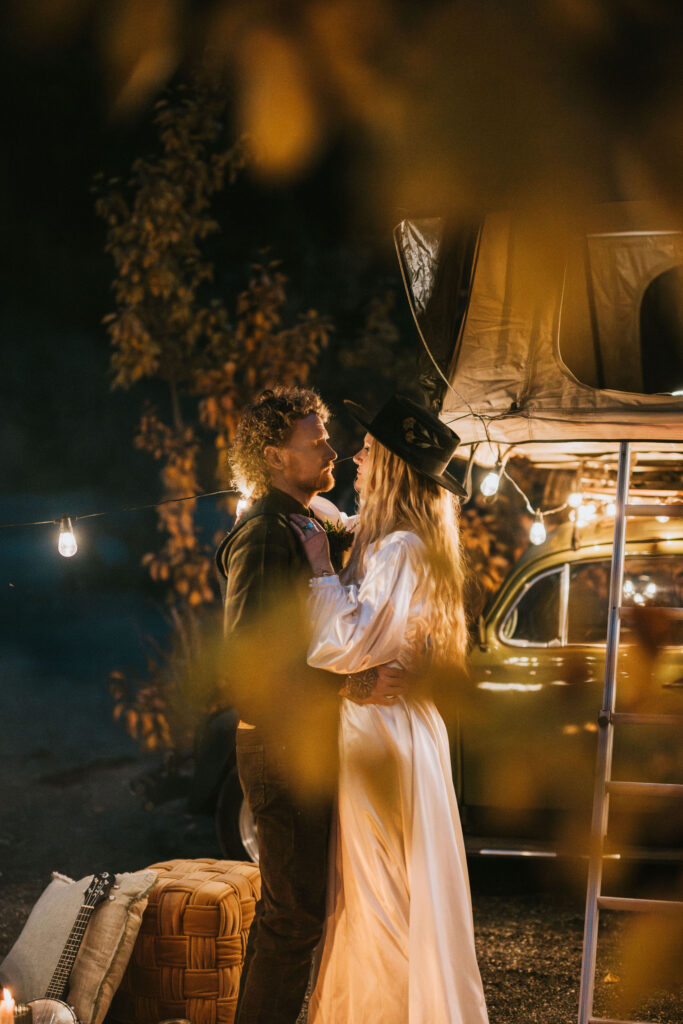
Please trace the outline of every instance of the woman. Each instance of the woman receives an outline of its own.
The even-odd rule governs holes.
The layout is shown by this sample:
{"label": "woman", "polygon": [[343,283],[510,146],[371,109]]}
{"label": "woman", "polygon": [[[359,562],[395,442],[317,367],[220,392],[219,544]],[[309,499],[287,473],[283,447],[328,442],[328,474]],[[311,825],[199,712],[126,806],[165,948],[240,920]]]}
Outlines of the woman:
{"label": "woman", "polygon": [[428,658],[435,664],[463,663],[466,641],[456,499],[464,491],[446,469],[459,438],[424,407],[395,395],[370,422],[360,407],[347,403],[368,432],[362,449],[355,457],[361,511],[349,563],[341,581],[330,565],[325,531],[300,516],[293,520],[314,573],[311,582],[312,635],[308,663],[347,677],[341,709],[338,814],[328,900],[328,917],[319,973],[309,1008],[309,1024],[486,1024],[487,1016],[474,947],[472,916],[464,847],[452,779],[446,726],[431,701],[400,697],[372,703],[373,668],[389,661],[414,670]]}

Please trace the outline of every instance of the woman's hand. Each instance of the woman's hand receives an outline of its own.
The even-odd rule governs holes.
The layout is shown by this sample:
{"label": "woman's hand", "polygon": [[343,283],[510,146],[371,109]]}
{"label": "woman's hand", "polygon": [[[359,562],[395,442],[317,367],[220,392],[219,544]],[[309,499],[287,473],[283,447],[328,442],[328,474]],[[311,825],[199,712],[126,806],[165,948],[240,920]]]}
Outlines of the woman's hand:
{"label": "woman's hand", "polygon": [[310,564],[314,576],[335,575],[330,559],[329,545],[326,532],[317,521],[298,514],[290,514],[289,519],[294,531],[301,541],[304,552]]}

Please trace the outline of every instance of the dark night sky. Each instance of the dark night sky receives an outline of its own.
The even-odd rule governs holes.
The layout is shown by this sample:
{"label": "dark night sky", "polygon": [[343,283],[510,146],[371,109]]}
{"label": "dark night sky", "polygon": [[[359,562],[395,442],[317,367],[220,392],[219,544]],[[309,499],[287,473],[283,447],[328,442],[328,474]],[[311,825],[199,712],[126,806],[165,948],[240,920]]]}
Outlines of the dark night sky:
{"label": "dark night sky", "polygon": [[[148,153],[156,143],[148,109],[125,121],[114,122],[107,114],[100,66],[85,39],[31,53],[4,44],[0,57],[0,81],[5,99],[6,125],[0,175],[0,208],[5,257],[0,278],[0,376],[1,524],[154,502],[162,492],[155,465],[131,443],[144,401],[165,398],[147,382],[128,392],[109,390],[109,343],[100,319],[112,309],[111,264],[104,251],[104,229],[94,212],[90,188],[94,174],[125,175],[136,156]],[[32,736],[44,731],[30,708],[45,706],[78,746],[124,743],[123,729],[113,726],[106,679],[113,667],[145,673],[147,637],[163,638],[168,627],[160,610],[161,594],[139,562],[159,542],[154,511],[89,520],[78,525],[79,554],[69,561],[57,555],[55,526],[0,530],[0,672],[7,728]],[[230,308],[250,266],[265,246],[285,264],[293,313],[313,307],[331,315],[337,326],[333,344],[347,343],[359,326],[359,311],[379,287],[401,287],[389,228],[384,234],[368,227],[351,202],[347,180],[354,158],[353,148],[341,141],[306,178],[289,185],[267,186],[246,176],[218,197],[214,208],[222,232],[211,241],[218,287]],[[227,525],[209,498],[198,505],[205,539]],[[85,715],[94,731],[88,740],[78,724]],[[77,698],[80,710],[73,722],[68,709]],[[324,364],[319,382],[325,392]],[[49,703],[61,692],[58,706]]]}
{"label": "dark night sky", "polygon": [[[90,485],[125,492],[125,499],[151,498],[148,460],[135,453],[130,442],[143,398],[155,392],[145,385],[130,393],[108,391],[108,341],[100,319],[113,308],[109,291],[112,266],[103,250],[105,230],[94,214],[90,188],[95,173],[125,174],[133,159],[155,145],[148,109],[124,121],[113,121],[106,112],[100,68],[85,40],[32,54],[5,47],[0,70],[9,121],[5,134],[5,158],[1,186],[6,261],[2,276],[0,335],[4,370],[0,384],[5,489],[32,493]],[[217,284],[231,305],[249,264],[265,246],[284,261],[292,307],[330,312],[338,327],[335,344],[343,343],[345,332],[357,329],[357,313],[377,285],[400,286],[391,243],[390,224],[384,236],[367,228],[349,196],[347,176],[354,157],[352,148],[341,141],[303,181],[270,187],[246,176],[216,199],[215,211],[222,231],[212,242],[217,269]]]}

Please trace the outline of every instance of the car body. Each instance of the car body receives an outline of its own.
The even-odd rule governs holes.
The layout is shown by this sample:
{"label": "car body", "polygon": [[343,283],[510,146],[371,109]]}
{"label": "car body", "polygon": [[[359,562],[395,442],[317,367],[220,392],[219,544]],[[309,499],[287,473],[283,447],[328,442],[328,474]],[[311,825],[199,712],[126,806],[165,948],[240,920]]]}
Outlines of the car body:
{"label": "car body", "polygon": [[[470,656],[471,686],[453,742],[455,778],[470,850],[575,850],[586,848],[592,800],[596,741],[604,678],[605,648],[614,519],[607,518],[578,530],[570,522],[555,531],[542,546],[529,549],[514,568],[479,623],[478,640]],[[663,522],[653,519],[628,520],[623,603],[627,609],[622,619],[617,678],[617,708],[683,715],[683,531],[679,521]],[[619,725],[615,737],[613,777],[638,781],[681,781],[680,727],[673,722],[654,726]],[[636,851],[644,847],[664,853],[680,840],[680,819],[662,806],[628,808],[613,799],[611,822],[614,847]]]}

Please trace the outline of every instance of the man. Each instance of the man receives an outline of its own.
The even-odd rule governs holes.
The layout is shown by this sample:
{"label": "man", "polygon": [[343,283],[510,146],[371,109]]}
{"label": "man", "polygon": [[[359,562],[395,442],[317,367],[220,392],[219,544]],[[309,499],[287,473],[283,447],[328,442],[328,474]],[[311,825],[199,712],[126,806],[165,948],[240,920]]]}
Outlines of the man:
{"label": "man", "polygon": [[[235,1024],[295,1024],[304,999],[313,952],[320,939],[324,919],[330,816],[330,803],[303,802],[293,791],[282,768],[288,754],[270,720],[266,729],[261,721],[250,721],[259,702],[245,706],[237,733],[237,763],[242,787],[256,822],[263,893],[250,931]],[[314,518],[309,505],[315,495],[334,486],[333,465],[336,457],[325,426],[330,413],[314,390],[280,387],[263,393],[244,413],[236,433],[230,460],[235,482],[253,499],[250,507],[218,549],[217,564],[226,581],[225,624],[229,635],[249,627],[264,613],[288,616],[287,595],[310,576],[310,566],[287,518],[292,513]],[[300,699],[308,669],[302,662],[300,685],[274,711],[285,720]],[[373,697],[400,692],[395,673],[381,670]],[[268,656],[268,636],[260,636],[258,657]],[[339,688],[339,677],[330,676],[331,687]]]}

